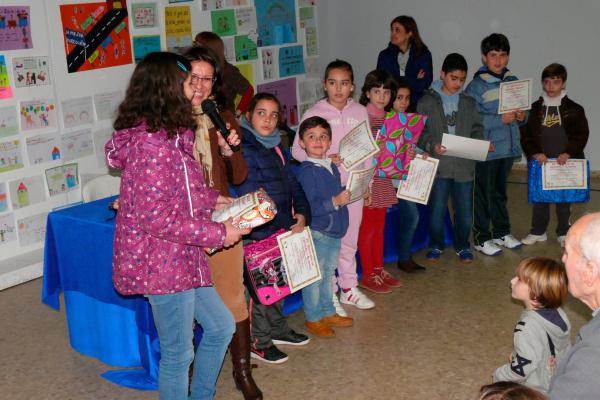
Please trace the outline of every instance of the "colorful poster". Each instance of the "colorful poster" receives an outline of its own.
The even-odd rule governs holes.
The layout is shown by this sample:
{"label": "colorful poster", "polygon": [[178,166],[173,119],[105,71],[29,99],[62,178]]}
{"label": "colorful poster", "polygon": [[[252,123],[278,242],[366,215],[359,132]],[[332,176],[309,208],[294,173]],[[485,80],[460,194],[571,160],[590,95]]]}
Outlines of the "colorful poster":
{"label": "colorful poster", "polygon": [[23,247],[42,242],[45,240],[46,224],[48,212],[42,213],[27,217],[17,220],[18,235],[21,248]]}
{"label": "colorful poster", "polygon": [[17,111],[14,106],[9,106],[0,108],[0,138],[6,137],[14,135],[18,133],[18,128]]}
{"label": "colorful poster", "polygon": [[[242,64],[236,65],[242,75],[243,76],[247,79],[250,84],[250,85],[254,86],[254,73],[253,64],[249,63],[251,64]],[[235,99],[234,102],[237,108],[242,98],[242,96],[238,94],[237,94]]]}
{"label": "colorful poster", "polygon": [[202,10],[204,11],[220,9],[227,8],[245,6],[249,5],[249,0],[202,0]]}
{"label": "colorful poster", "polygon": [[247,35],[240,36],[235,36],[235,47],[236,61],[240,62],[241,61],[255,60],[258,59],[257,44]]}
{"label": "colorful poster", "polygon": [[4,55],[0,55],[0,99],[10,98],[13,96],[12,89],[10,83],[6,61]]}
{"label": "colorful poster", "polygon": [[62,101],[61,105],[64,128],[68,129],[79,126],[93,123],[93,113],[92,96],[85,96],[87,97],[75,98]]}
{"label": "colorful poster", "polygon": [[237,32],[242,33],[256,32],[257,28],[256,14],[253,7],[244,7],[235,9],[235,21],[236,19]]}
{"label": "colorful poster", "polygon": [[79,185],[78,166],[77,162],[56,167],[50,168],[45,170],[46,182],[48,187],[49,193],[51,197],[76,189]]}
{"label": "colorful poster", "polygon": [[0,212],[3,212],[8,210],[8,196],[7,187],[5,182],[0,182]]}
{"label": "colorful poster", "polygon": [[50,58],[46,56],[23,57],[13,58],[13,73],[15,88],[24,87],[48,85],[52,83],[50,75]]}
{"label": "colorful poster", "polygon": [[192,42],[191,19],[190,6],[177,6],[175,7],[165,7],[165,27],[167,47],[168,51],[172,51],[178,48],[191,46]]}
{"label": "colorful poster", "polygon": [[297,41],[296,18],[294,0],[255,0],[256,13],[258,24],[258,32],[259,36],[258,43],[258,47],[283,44],[288,43],[294,43]]}
{"label": "colorful poster", "polygon": [[144,28],[157,27],[157,7],[156,3],[133,3],[131,5],[133,17],[133,26],[137,29]]}
{"label": "colorful poster", "polygon": [[317,28],[315,27],[307,27],[305,30],[305,39],[307,56],[318,56],[318,49]]}
{"label": "colorful poster", "polygon": [[45,201],[45,188],[43,179],[41,175],[37,175],[35,176],[25,177],[9,182],[9,191],[13,210],[23,208],[32,205],[40,203]]}
{"label": "colorful poster", "polygon": [[54,102],[50,100],[43,100],[22,101],[20,104],[20,123],[21,131],[27,131],[46,128],[56,128],[57,124],[56,117],[56,108]]}
{"label": "colorful poster", "polygon": [[222,37],[225,36],[231,36],[237,33],[236,25],[236,21],[235,14],[233,9],[226,10],[211,11],[212,31]]}
{"label": "colorful poster", "polygon": [[60,144],[57,133],[53,133],[55,134],[40,135],[28,137],[26,140],[26,149],[30,165],[39,164],[61,159]]}
{"label": "colorful poster", "polygon": [[9,213],[4,215],[0,215],[0,246],[15,240],[17,239],[16,231],[14,213]]}
{"label": "colorful poster", "polygon": [[4,7],[0,7],[0,51],[24,49],[28,49],[33,48],[30,25],[30,6],[14,6]]}
{"label": "colorful poster", "polygon": [[112,138],[113,129],[109,128],[102,128],[104,129],[97,130],[93,132],[93,138],[97,163],[99,168],[105,168],[107,167],[105,155],[105,144]]}
{"label": "colorful poster", "polygon": [[156,52],[161,50],[160,35],[148,35],[146,36],[133,36],[133,43],[134,59],[136,64],[140,62],[146,55],[152,52]]}
{"label": "colorful poster", "polygon": [[23,158],[20,146],[20,140],[11,140],[13,141],[0,142],[0,173],[9,171],[21,168],[23,168]]}
{"label": "colorful poster", "polygon": [[263,79],[266,80],[274,79],[278,78],[277,71],[278,71],[277,64],[277,60],[275,54],[277,50],[274,48],[262,48],[261,51],[261,60],[263,75]]}
{"label": "colorful poster", "polygon": [[122,101],[124,96],[122,90],[117,90],[117,91],[98,93],[94,95],[94,103],[97,121],[107,120],[111,120],[115,115],[116,111],[118,107]]}
{"label": "colorful poster", "polygon": [[67,133],[61,136],[61,143],[62,159],[69,161],[76,159],[85,157],[93,154],[94,150],[91,129],[84,129],[78,131]]}
{"label": "colorful poster", "polygon": [[305,74],[304,63],[303,45],[297,45],[293,46],[279,48],[279,73],[280,77],[285,77],[294,75]]}
{"label": "colorful poster", "polygon": [[131,41],[129,32],[127,8],[125,0],[108,0],[103,2],[60,5],[60,10],[68,72],[71,73],[128,64],[132,63]]}
{"label": "colorful poster", "polygon": [[291,126],[297,125],[299,121],[296,93],[296,78],[288,78],[285,79],[267,83],[257,86],[257,92],[267,92],[272,94],[280,100],[282,107],[281,112],[284,122]]}

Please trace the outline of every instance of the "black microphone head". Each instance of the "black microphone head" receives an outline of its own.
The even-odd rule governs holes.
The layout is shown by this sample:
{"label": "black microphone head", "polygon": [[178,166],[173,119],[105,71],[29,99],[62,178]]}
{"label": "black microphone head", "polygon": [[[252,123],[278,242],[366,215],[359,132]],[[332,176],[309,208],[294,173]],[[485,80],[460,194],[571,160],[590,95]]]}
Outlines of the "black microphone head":
{"label": "black microphone head", "polygon": [[215,111],[216,111],[216,106],[215,102],[209,99],[205,99],[201,104],[201,107],[204,113],[211,113]]}

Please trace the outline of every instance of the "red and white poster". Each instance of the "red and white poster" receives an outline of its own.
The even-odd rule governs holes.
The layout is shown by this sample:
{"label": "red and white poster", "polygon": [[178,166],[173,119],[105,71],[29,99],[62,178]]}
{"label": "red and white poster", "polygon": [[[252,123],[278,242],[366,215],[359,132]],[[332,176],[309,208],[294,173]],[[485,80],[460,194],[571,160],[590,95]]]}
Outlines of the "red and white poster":
{"label": "red and white poster", "polygon": [[123,65],[132,64],[132,54],[126,3],[126,0],[108,0],[103,2],[60,5],[60,10],[63,29],[63,35],[69,73]]}

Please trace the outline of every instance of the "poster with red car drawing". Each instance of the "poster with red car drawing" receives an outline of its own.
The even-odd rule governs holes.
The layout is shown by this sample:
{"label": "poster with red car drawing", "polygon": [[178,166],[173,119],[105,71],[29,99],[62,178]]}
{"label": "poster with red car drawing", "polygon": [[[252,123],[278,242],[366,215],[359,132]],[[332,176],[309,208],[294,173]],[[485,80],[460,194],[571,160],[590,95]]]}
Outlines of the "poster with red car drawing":
{"label": "poster with red car drawing", "polygon": [[60,11],[63,29],[63,34],[67,63],[68,72],[70,73],[129,64],[132,64],[132,54],[126,4],[126,0],[108,0],[103,2],[60,5]]}
{"label": "poster with red car drawing", "polygon": [[33,47],[31,36],[30,21],[30,6],[9,6],[7,7],[0,7],[0,51],[8,50],[29,49]]}

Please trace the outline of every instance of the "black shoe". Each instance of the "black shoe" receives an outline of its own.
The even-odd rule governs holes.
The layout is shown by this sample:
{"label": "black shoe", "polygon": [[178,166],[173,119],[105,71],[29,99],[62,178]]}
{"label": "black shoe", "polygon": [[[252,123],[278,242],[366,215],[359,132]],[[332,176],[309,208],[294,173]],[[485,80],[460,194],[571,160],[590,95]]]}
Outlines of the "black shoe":
{"label": "black shoe", "polygon": [[398,261],[397,264],[398,269],[408,273],[421,273],[426,271],[426,268],[418,264],[411,259],[409,260]]}
{"label": "black shoe", "polygon": [[279,350],[275,345],[263,350],[260,350],[253,347],[251,350],[251,357],[262,361],[268,363],[274,364],[278,364],[283,363],[288,360],[288,355]]}
{"label": "black shoe", "polygon": [[280,345],[290,345],[299,346],[307,344],[310,342],[310,338],[304,334],[300,334],[294,331],[295,330],[290,330],[285,336],[277,338],[273,338],[273,343]]}

